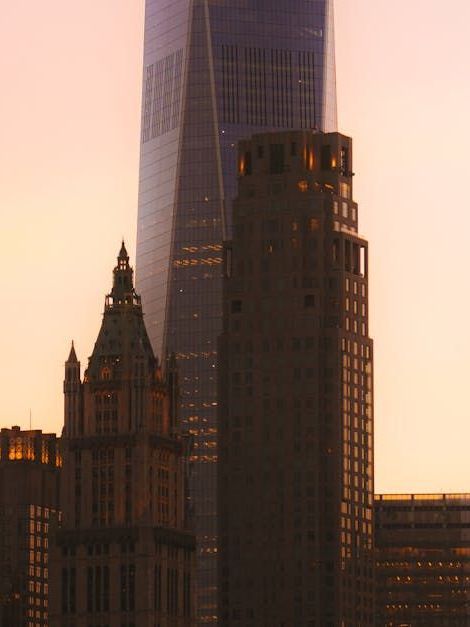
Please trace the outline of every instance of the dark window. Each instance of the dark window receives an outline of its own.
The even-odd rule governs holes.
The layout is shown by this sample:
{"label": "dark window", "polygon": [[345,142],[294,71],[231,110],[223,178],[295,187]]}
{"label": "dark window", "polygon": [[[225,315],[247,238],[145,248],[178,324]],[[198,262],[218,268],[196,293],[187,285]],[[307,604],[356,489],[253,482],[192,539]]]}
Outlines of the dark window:
{"label": "dark window", "polygon": [[260,144],[257,148],[257,155],[259,159],[263,158],[264,156],[264,147],[261,145]]}
{"label": "dark window", "polygon": [[62,613],[66,614],[68,611],[69,602],[68,595],[69,591],[68,578],[68,572],[67,568],[63,568],[62,571]]}
{"label": "dark window", "polygon": [[101,588],[102,584],[101,577],[101,567],[97,566],[95,569],[95,596],[94,603],[96,611],[101,611]]}
{"label": "dark window", "polygon": [[87,571],[87,610],[90,614],[93,610],[93,568],[88,566]]}
{"label": "dark window", "polygon": [[291,156],[296,156],[297,154],[297,146],[296,142],[291,142]]}
{"label": "dark window", "polygon": [[350,172],[349,161],[349,153],[348,148],[344,147],[341,148],[340,157],[340,170],[342,175],[345,176],[349,176]]}
{"label": "dark window", "polygon": [[270,174],[280,174],[284,172],[284,144],[272,144],[270,147]]}
{"label": "dark window", "polygon": [[155,568],[154,594],[154,610],[159,611],[162,609],[161,606],[162,580],[161,582],[161,565],[156,565]]}
{"label": "dark window", "polygon": [[75,613],[76,609],[76,569],[72,567],[70,571],[69,588],[69,608],[71,614]]}
{"label": "dark window", "polygon": [[340,240],[336,239],[333,242],[333,250],[332,248],[333,256],[333,263],[335,264],[339,262],[340,252],[340,246],[339,241]]}
{"label": "dark window", "polygon": [[246,152],[244,156],[244,174],[247,175],[251,175],[252,173],[252,163],[251,152]]}
{"label": "dark window", "polygon": [[353,255],[353,273],[359,275],[360,271],[360,260],[359,247],[357,244],[353,244],[353,249],[352,247]]}
{"label": "dark window", "polygon": [[110,583],[109,576],[109,567],[104,565],[103,570],[103,611],[109,611],[109,587]]}
{"label": "dark window", "polygon": [[304,306],[307,307],[314,307],[315,305],[315,295],[313,294],[306,294],[304,298]]}
{"label": "dark window", "polygon": [[324,145],[326,146],[322,146],[321,153],[321,166],[322,170],[330,170],[331,168],[332,161],[331,152],[331,146],[329,145]]}
{"label": "dark window", "polygon": [[183,584],[184,588],[183,593],[183,613],[185,617],[189,617],[191,614],[191,575],[188,573],[184,573],[183,578]]}
{"label": "dark window", "polygon": [[231,312],[234,313],[241,313],[242,309],[242,301],[240,300],[233,300],[231,303]]}
{"label": "dark window", "polygon": [[121,575],[120,579],[121,607],[121,611],[127,611],[128,607],[128,586],[127,569],[127,565],[121,565],[120,574]]}
{"label": "dark window", "polygon": [[348,272],[352,271],[351,270],[351,244],[347,239],[345,242],[345,270]]}
{"label": "dark window", "polygon": [[135,606],[135,566],[130,564],[128,568],[129,570],[129,610],[134,612]]}

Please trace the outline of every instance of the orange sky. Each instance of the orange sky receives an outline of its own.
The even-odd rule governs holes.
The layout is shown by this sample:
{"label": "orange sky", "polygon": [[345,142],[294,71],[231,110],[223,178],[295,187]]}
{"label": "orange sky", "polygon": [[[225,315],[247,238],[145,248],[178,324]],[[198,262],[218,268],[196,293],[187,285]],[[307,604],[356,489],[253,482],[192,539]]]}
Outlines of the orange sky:
{"label": "orange sky", "polygon": [[[465,395],[470,349],[468,270],[470,263],[470,214],[467,187],[470,138],[470,43],[468,38],[469,0],[371,0],[336,0],[336,38],[340,130],[355,138],[355,197],[360,207],[360,231],[369,239],[371,255],[371,332],[375,342],[376,418],[376,491],[470,491],[469,414]],[[0,74],[3,82],[0,103],[0,261],[3,272],[0,309],[0,425],[28,427],[31,407],[33,427],[59,431],[61,427],[63,364],[73,337],[83,365],[91,353],[121,236],[134,259],[138,169],[143,2],[124,0],[83,0],[79,2],[15,0],[3,6],[0,27]]]}

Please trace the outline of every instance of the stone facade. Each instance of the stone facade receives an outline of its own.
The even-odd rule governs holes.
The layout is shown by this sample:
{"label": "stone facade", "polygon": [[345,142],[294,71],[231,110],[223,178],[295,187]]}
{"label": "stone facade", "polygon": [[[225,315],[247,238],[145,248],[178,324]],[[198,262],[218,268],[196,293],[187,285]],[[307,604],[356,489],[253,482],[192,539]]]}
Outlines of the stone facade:
{"label": "stone facade", "polygon": [[173,360],[167,360],[164,370],[154,355],[144,324],[141,302],[133,287],[133,273],[123,244],[114,273],[113,289],[107,297],[101,329],[82,381],[74,346],[65,365],[65,420],[62,442],[63,453],[62,498],[63,520],[58,533],[51,566],[55,584],[51,596],[51,627],[185,627],[193,624],[193,574],[195,549],[194,536],[186,530],[185,505],[184,441],[177,432],[175,411],[177,392],[177,378]]}
{"label": "stone facade", "polygon": [[368,275],[367,242],[357,234],[357,206],[352,197],[352,139],[339,134],[301,131],[258,135],[239,144],[239,193],[234,205],[233,240],[225,245],[224,330],[220,342],[219,422],[220,436],[219,492],[220,574],[220,625],[252,627],[371,627],[374,611],[372,342],[368,335]]}

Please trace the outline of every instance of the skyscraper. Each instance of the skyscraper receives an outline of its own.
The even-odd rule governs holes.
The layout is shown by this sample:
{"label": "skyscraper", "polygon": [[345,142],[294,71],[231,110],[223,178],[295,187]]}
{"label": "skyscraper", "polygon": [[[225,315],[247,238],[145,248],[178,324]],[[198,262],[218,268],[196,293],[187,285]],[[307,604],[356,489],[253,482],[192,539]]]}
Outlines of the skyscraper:
{"label": "skyscraper", "polygon": [[0,435],[0,626],[5,627],[41,627],[49,625],[49,583],[48,563],[51,532],[59,515],[59,486],[61,459],[55,434],[46,434],[38,430],[22,431],[18,426],[11,429],[2,429]]}
{"label": "skyscraper", "polygon": [[123,243],[115,269],[112,290],[106,299],[102,325],[82,382],[79,363],[73,346],[64,368],[65,421],[62,440],[63,464],[61,501],[63,520],[51,558],[51,604],[50,625],[56,627],[83,627],[102,625],[113,627],[147,627],[162,626],[189,627],[193,624],[194,608],[192,600],[194,553],[194,536],[185,530],[182,443],[175,426],[174,399],[175,372],[168,367],[166,379],[162,377],[161,365],[155,357],[144,324],[141,302],[133,287],[133,272]]}
{"label": "skyscraper", "polygon": [[219,403],[219,493],[220,625],[224,627],[372,627],[374,616],[372,342],[368,335],[368,244],[358,233],[358,212],[352,194],[352,139],[339,134],[306,131],[261,134],[240,143],[238,197],[234,204],[233,240],[225,246],[224,311],[219,357],[220,394]]}
{"label": "skyscraper", "polygon": [[146,0],[137,262],[137,286],[144,302],[150,339],[157,354],[173,351],[177,354],[181,392],[180,418],[183,428],[194,436],[190,490],[198,541],[198,602],[200,622],[216,622],[216,506],[215,463],[217,458],[216,343],[221,327],[222,240],[230,233],[231,202],[236,193],[237,141],[256,132],[272,129],[307,129],[336,130],[336,105],[332,0],[225,0]]}

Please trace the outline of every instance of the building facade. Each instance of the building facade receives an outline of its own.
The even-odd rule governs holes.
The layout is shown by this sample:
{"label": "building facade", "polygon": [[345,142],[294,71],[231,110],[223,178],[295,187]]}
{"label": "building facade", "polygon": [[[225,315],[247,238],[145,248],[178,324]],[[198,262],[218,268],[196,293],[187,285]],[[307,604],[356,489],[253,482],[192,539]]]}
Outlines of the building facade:
{"label": "building facade", "polygon": [[368,334],[368,268],[367,243],[358,233],[358,209],[352,195],[352,141],[341,134],[305,131],[261,134],[239,144],[239,192],[234,204],[232,241],[225,245],[225,260],[223,333],[219,345],[219,574],[220,625],[224,627],[365,627],[373,625],[374,601],[373,510],[373,346]]}
{"label": "building facade", "polygon": [[377,627],[467,627],[470,623],[470,494],[409,494],[405,495],[378,495],[375,499],[375,519],[377,562]]}
{"label": "building facade", "polygon": [[161,365],[155,357],[144,324],[141,302],[133,287],[133,272],[123,243],[114,272],[113,289],[106,299],[102,325],[82,382],[79,363],[73,346],[65,366],[65,416],[62,443],[63,454],[62,499],[63,519],[51,558],[51,627],[186,627],[194,624],[193,577],[195,547],[193,535],[187,532],[185,522],[183,451],[184,441],[177,434],[175,404],[177,380],[174,368],[168,367],[166,378],[162,377]]}
{"label": "building facade", "polygon": [[230,231],[231,202],[236,193],[237,140],[271,128],[336,130],[336,104],[332,0],[250,0],[146,0],[138,231],[137,238],[137,287],[143,298],[151,342],[156,353],[176,352],[181,386],[180,421],[185,431],[191,433],[194,442],[190,487],[194,523],[198,538],[198,602],[200,623],[216,622],[216,469],[217,454],[216,345],[221,326],[222,242]]}
{"label": "building facade", "polygon": [[2,429],[0,433],[0,625],[6,627],[45,627],[49,625],[49,547],[51,532],[59,516],[59,486],[61,459],[55,434],[44,434],[39,430],[22,431],[18,426],[11,429]]}

